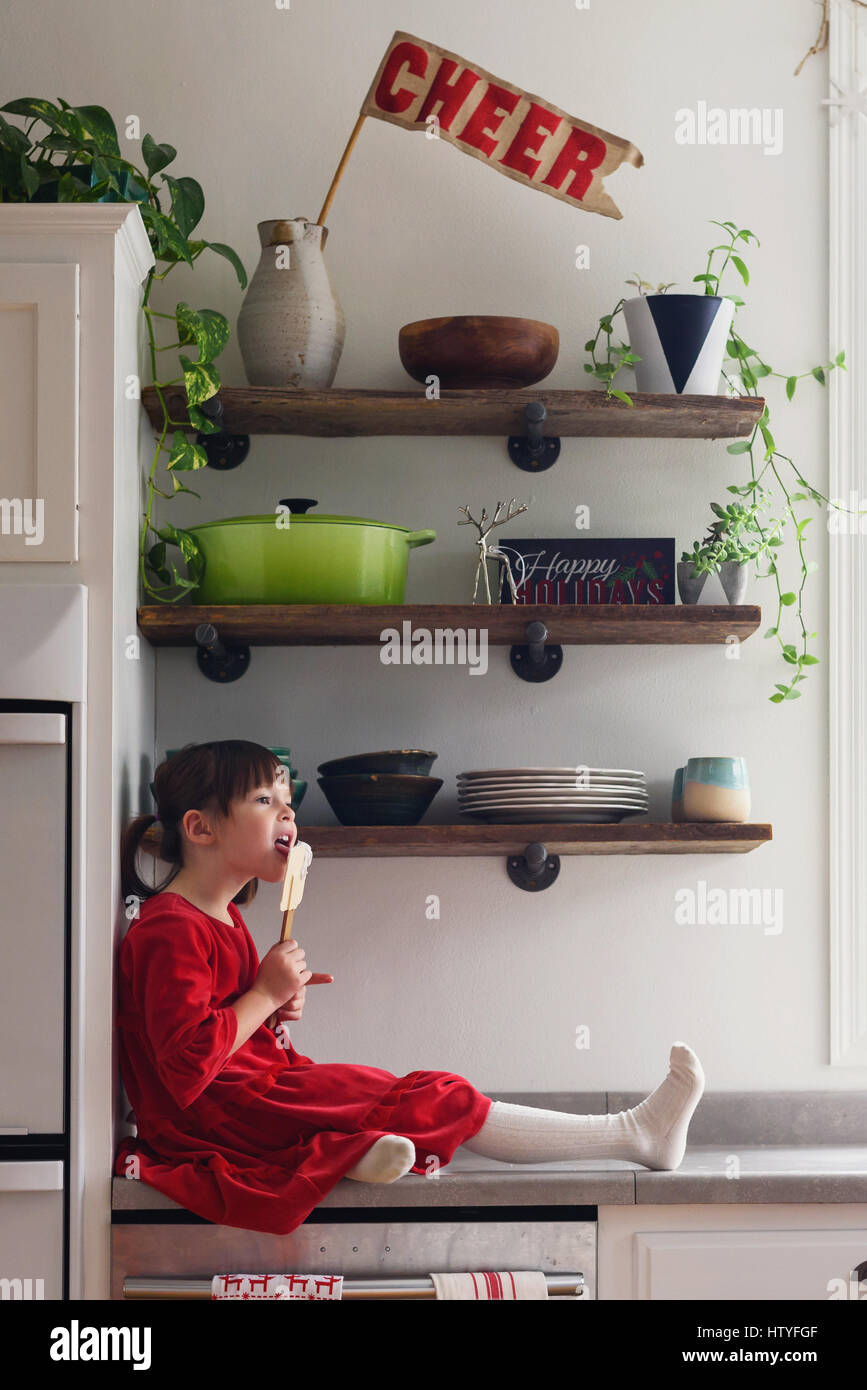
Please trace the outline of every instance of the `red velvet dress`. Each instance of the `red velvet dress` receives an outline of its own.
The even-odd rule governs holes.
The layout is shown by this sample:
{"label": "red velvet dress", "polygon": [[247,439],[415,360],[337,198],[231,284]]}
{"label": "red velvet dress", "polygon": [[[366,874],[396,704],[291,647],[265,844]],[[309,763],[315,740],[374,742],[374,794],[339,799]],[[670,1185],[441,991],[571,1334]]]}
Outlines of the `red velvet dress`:
{"label": "red velvet dress", "polygon": [[294,1230],[383,1133],[408,1137],[417,1147],[412,1173],[424,1174],[450,1161],[457,1147],[480,1130],[492,1102],[458,1074],[420,1069],[399,1078],[380,1068],[341,1063],[315,1063],[263,1024],[230,1056],[238,1021],[230,1005],[253,986],[259,963],[255,946],[236,904],[228,904],[235,926],[211,916],[168,890],[148,898],[120,945],[118,968],[119,1061],[124,1085],[135,1113],[137,1136],[120,1142],[114,1173],[140,1178],[190,1211],[216,1223],[284,1235]]}

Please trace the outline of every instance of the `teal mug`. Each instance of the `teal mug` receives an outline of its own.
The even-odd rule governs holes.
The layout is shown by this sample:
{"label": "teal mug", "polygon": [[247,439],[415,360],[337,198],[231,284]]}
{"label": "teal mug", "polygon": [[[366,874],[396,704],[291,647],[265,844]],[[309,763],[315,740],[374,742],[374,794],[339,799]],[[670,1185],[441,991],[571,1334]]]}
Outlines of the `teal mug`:
{"label": "teal mug", "polygon": [[686,764],[683,780],[683,816],[686,821],[742,822],[748,821],[751,810],[751,796],[746,761],[741,757],[718,757],[690,758]]}
{"label": "teal mug", "polygon": [[674,775],[672,793],[672,822],[677,823],[682,822],[685,818],[683,812],[683,785],[685,770],[686,768],[682,767],[677,769]]}

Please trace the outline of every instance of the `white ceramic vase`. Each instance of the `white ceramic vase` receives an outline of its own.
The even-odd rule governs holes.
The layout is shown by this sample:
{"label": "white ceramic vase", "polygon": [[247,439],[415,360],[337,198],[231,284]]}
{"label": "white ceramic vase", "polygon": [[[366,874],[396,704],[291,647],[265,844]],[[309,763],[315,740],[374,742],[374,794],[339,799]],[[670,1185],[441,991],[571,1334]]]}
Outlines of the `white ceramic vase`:
{"label": "white ceramic vase", "polygon": [[302,218],[266,220],[258,224],[261,252],[259,263],[248,287],[237,321],[238,341],[249,385],[322,389],[331,387],[341,355],[345,332],[344,315],[329,278],[322,253],[328,229]]}

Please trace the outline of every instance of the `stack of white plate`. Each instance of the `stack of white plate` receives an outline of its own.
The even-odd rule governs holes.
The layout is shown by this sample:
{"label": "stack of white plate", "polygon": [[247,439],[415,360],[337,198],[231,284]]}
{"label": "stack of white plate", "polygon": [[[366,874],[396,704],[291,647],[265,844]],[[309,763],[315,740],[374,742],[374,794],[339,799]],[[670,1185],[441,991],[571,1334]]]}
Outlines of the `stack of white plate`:
{"label": "stack of white plate", "polygon": [[463,814],[492,822],[615,823],[627,816],[645,814],[648,808],[645,773],[633,770],[576,767],[528,767],[464,771],[457,776],[459,808]]}

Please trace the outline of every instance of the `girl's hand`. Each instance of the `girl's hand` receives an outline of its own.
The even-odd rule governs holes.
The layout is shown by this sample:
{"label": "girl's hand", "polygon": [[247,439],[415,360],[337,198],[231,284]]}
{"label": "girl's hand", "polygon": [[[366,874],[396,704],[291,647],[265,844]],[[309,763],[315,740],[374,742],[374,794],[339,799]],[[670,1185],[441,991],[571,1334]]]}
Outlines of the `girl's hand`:
{"label": "girl's hand", "polygon": [[287,1000],[283,1006],[276,1011],[277,1017],[277,1026],[282,1022],[300,1021],[304,1005],[307,984],[329,983],[333,981],[334,977],[327,974],[311,974],[310,979],[302,986]]}

